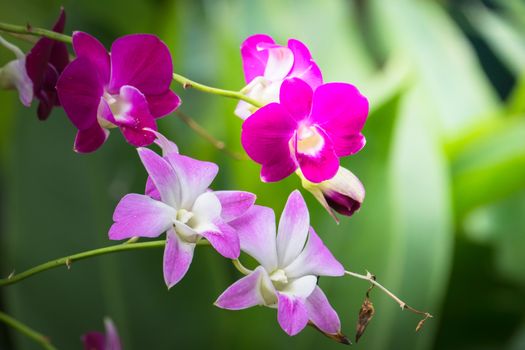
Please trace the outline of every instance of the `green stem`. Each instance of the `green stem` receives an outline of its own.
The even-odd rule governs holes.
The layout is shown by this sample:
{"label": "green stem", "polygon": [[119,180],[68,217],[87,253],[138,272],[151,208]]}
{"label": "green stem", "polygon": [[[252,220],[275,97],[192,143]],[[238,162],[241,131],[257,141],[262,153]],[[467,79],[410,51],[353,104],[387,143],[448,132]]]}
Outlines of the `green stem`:
{"label": "green stem", "polygon": [[0,22],[0,31],[8,32],[9,33],[24,34],[42,37],[46,37],[55,40],[70,44],[73,42],[71,36],[40,28],[34,28],[29,25],[25,26],[14,25]]}
{"label": "green stem", "polygon": [[42,346],[45,350],[57,350],[50,342],[49,338],[39,333],[27,326],[8,315],[0,311],[0,320],[9,326],[21,333],[30,338]]}
{"label": "green stem", "polygon": [[193,81],[178,74],[174,73],[173,78],[176,82],[180,83],[184,88],[192,88],[208,93],[235,99],[242,100],[254,106],[259,108],[263,106],[263,104],[247,96],[241,92],[237,91],[228,90],[220,89],[201,84]]}

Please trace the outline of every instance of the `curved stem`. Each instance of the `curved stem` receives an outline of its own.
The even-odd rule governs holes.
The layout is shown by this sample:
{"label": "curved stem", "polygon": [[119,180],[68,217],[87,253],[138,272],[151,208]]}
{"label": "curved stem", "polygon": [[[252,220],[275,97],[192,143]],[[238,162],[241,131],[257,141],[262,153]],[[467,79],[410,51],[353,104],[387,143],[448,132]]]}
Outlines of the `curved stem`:
{"label": "curved stem", "polygon": [[46,37],[55,40],[70,44],[73,42],[71,36],[40,28],[34,28],[29,25],[25,26],[14,25],[0,22],[0,31],[11,33],[31,35],[35,36]]}
{"label": "curved stem", "polygon": [[21,333],[30,338],[42,346],[45,350],[57,350],[50,342],[49,338],[38,332],[32,329],[19,321],[8,315],[0,311],[0,321],[4,322],[7,325],[11,327]]}
{"label": "curved stem", "polygon": [[232,262],[235,268],[240,272],[245,275],[247,275],[253,272],[253,271],[248,269],[241,263],[239,259],[233,259]]}
{"label": "curved stem", "polygon": [[410,306],[386,288],[376,281],[376,277],[368,271],[366,275],[364,275],[349,271],[345,271],[346,275],[368,281],[373,285],[380,289],[392,299],[404,310],[408,310],[416,314],[422,315],[425,317],[420,323],[416,329],[417,331],[421,327],[424,321],[429,318],[434,317],[430,313],[418,310]]}
{"label": "curved stem", "polygon": [[184,88],[192,88],[208,93],[235,99],[242,100],[256,107],[262,107],[263,104],[247,96],[239,91],[235,91],[216,88],[201,84],[191,80],[181,75],[174,73],[173,78],[176,82],[180,83]]}

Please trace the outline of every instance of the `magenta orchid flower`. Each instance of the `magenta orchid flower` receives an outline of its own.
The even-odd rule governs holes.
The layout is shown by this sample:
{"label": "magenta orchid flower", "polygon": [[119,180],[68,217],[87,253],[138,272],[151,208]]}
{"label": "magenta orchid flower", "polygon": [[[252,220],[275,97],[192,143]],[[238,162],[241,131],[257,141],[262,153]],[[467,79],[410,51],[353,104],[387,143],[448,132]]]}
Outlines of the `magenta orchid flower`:
{"label": "magenta orchid flower", "polygon": [[2,37],[0,35],[0,45],[4,46],[14,54],[16,58],[0,68],[0,89],[16,89],[18,92],[20,101],[24,106],[29,107],[33,98],[33,84],[26,71],[26,57],[22,51],[18,47],[7,41]]}
{"label": "magenta orchid flower", "polygon": [[[278,45],[269,35],[257,34],[247,38],[241,46],[241,53],[245,78],[247,85],[242,91],[248,96],[264,104],[278,102],[280,86],[285,79],[297,77],[309,84],[313,89],[322,84],[322,75],[320,70],[313,60],[307,47],[301,41],[290,39],[287,46]],[[255,111],[255,107],[241,100],[234,113],[243,119],[247,118]]]}
{"label": "magenta orchid flower", "polygon": [[157,130],[156,119],[169,114],[180,105],[180,98],[169,89],[172,79],[172,59],[168,48],[157,36],[146,34],[135,34],[122,37],[113,42],[110,55],[98,40],[86,33],[76,31],[73,36],[73,45],[77,58],[66,67],[57,84],[60,100],[69,118],[78,129],[74,149],[78,152],[84,153],[96,151],[105,141],[110,133],[107,129],[118,127],[129,144],[137,147],[146,146],[155,141],[155,134],[148,130]]}
{"label": "magenta orchid flower", "polygon": [[352,172],[345,168],[339,166],[339,169],[333,178],[319,183],[313,183],[309,181],[298,171],[298,174],[302,181],[302,185],[306,190],[310,191],[313,195],[334,219],[337,223],[339,221],[334,212],[347,216],[350,216],[360,209],[365,197],[365,188],[358,178]]}
{"label": "magenta orchid flower", "polygon": [[[57,95],[56,86],[59,77],[69,62],[69,55],[66,44],[46,37],[41,37],[36,43],[27,55],[25,64],[27,73],[33,84],[34,97],[40,100],[37,111],[37,115],[40,120],[46,120],[49,116],[54,106],[61,106]],[[62,8],[60,14],[52,30],[59,33],[63,33],[66,19],[65,12]]]}
{"label": "magenta orchid flower", "polygon": [[116,328],[114,324],[111,319],[105,317],[104,321],[105,329],[105,334],[100,332],[91,332],[87,333],[82,336],[82,340],[85,350],[122,350],[120,338]]}
{"label": "magenta orchid flower", "polygon": [[308,181],[318,183],[333,178],[339,169],[339,157],[355,154],[365,146],[365,138],[361,132],[368,114],[368,101],[353,85],[342,83],[329,83],[319,86],[315,91],[305,82],[296,78],[284,80],[280,92],[280,102],[268,104],[258,110],[243,123],[241,141],[246,152],[254,161],[262,165],[261,174],[262,181],[269,182],[279,181],[299,169]]}
{"label": "magenta orchid flower", "polygon": [[257,260],[261,264],[255,270],[229,287],[216,301],[215,305],[223,309],[238,310],[260,305],[276,308],[278,322],[284,331],[291,336],[296,335],[310,322],[323,332],[330,335],[341,335],[339,317],[328,301],[324,293],[317,285],[318,276],[343,276],[344,268],[333,256],[309,224],[309,214],[304,200],[299,191],[294,191],[289,197],[279,223],[277,237],[275,233],[275,216],[272,209],[255,205],[247,214],[230,223],[238,232],[242,250]]}
{"label": "magenta orchid flower", "polygon": [[128,194],[118,204],[113,215],[114,223],[109,232],[109,239],[118,240],[134,237],[156,237],[167,231],[163,268],[166,285],[170,288],[180,281],[188,270],[193,258],[194,249],[198,241],[204,238],[222,255],[234,260],[240,255],[240,246],[237,232],[227,223],[242,215],[253,205],[255,198],[254,194],[238,191],[222,191],[214,192],[207,189],[219,171],[216,164],[197,160],[178,154],[173,144],[168,144],[171,151],[165,151],[163,158],[147,148],[139,148],[138,152],[151,180],[149,195]]}

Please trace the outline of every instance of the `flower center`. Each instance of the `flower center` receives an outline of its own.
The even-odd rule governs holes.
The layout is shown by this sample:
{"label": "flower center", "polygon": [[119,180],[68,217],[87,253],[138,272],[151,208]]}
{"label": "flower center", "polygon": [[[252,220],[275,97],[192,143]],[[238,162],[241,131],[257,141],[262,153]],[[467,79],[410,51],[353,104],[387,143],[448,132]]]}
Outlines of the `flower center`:
{"label": "flower center", "polygon": [[191,212],[185,209],[180,209],[177,211],[176,220],[178,221],[182,223],[182,224],[186,224],[193,218],[194,214]]}
{"label": "flower center", "polygon": [[270,278],[273,284],[276,289],[281,290],[288,283],[288,279],[285,272],[281,269],[276,270],[270,274]]}
{"label": "flower center", "polygon": [[[124,120],[128,112],[130,111],[131,107],[130,103],[118,95],[112,95],[105,91],[103,97],[107,103],[115,120]],[[105,128],[114,128],[117,126],[112,123],[99,115],[98,119],[101,126]]]}
{"label": "flower center", "polygon": [[313,155],[317,154],[322,148],[324,144],[324,138],[320,134],[315,126],[311,126],[302,124],[299,127],[297,131],[297,151],[302,154]]}

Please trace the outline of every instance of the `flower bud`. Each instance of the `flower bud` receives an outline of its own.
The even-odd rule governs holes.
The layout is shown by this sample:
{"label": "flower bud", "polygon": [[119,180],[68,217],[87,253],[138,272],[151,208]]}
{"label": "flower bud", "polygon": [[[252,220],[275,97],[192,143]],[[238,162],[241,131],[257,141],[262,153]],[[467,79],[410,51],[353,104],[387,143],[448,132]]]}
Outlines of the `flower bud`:
{"label": "flower bud", "polygon": [[301,179],[303,187],[312,193],[315,197],[334,219],[337,223],[339,221],[334,211],[346,216],[351,216],[355,211],[359,210],[364,199],[365,195],[365,191],[364,187],[360,181],[352,172],[345,168],[340,167],[334,177],[328,180],[318,183],[313,183],[307,180],[298,169],[297,174]]}

